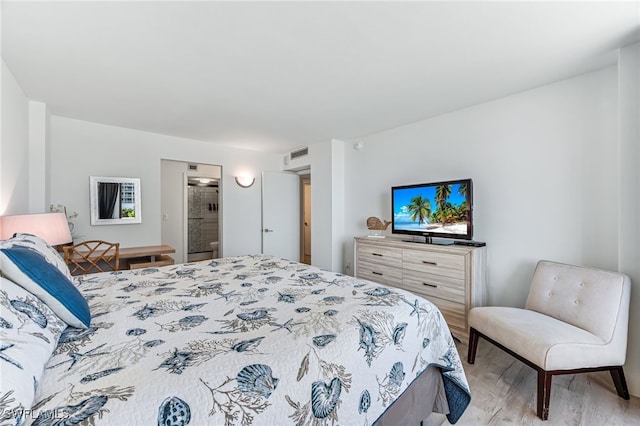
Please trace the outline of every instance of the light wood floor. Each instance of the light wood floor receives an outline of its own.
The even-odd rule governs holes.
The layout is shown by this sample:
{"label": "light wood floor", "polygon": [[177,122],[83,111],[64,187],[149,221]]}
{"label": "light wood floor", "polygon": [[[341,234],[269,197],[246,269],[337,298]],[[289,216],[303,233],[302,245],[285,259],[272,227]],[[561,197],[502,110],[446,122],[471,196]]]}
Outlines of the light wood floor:
{"label": "light wood floor", "polygon": [[[640,398],[632,397],[628,402],[618,397],[609,372],[560,376],[553,377],[550,405],[549,419],[543,422],[536,415],[536,398],[537,374],[534,370],[492,345],[480,339],[475,363],[471,365],[466,363],[468,346],[458,343],[458,348],[472,393],[471,403],[456,425],[536,425],[545,426],[568,425],[592,426],[605,425],[640,425]],[[426,426],[449,425],[444,415],[432,414],[423,424]]]}

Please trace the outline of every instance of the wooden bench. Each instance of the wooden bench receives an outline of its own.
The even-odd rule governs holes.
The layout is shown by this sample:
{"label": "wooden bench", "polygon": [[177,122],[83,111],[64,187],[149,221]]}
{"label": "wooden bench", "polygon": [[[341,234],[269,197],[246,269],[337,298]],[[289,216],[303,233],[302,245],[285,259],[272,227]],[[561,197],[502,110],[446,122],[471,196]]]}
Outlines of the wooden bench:
{"label": "wooden bench", "polygon": [[[119,270],[136,269],[172,265],[175,263],[173,258],[168,254],[175,253],[175,249],[168,245],[156,245],[152,246],[147,246],[119,248]],[[77,254],[73,255],[74,260],[82,261],[83,257]],[[97,259],[101,253],[96,254]]]}
{"label": "wooden bench", "polygon": [[174,259],[167,254],[175,253],[175,249],[168,245],[157,245],[155,246],[148,246],[121,248],[119,253],[121,270],[128,269],[137,269],[170,265],[174,264]]}

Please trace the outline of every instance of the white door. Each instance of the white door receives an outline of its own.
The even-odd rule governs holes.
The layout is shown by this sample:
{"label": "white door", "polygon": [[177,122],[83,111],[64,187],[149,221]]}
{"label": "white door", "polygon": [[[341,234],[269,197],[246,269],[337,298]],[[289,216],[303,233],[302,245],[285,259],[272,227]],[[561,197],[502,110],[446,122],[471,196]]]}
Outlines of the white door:
{"label": "white door", "polygon": [[276,256],[295,261],[299,261],[300,241],[300,232],[299,228],[300,220],[300,178],[297,174],[282,172],[263,172],[262,177],[262,253]]}

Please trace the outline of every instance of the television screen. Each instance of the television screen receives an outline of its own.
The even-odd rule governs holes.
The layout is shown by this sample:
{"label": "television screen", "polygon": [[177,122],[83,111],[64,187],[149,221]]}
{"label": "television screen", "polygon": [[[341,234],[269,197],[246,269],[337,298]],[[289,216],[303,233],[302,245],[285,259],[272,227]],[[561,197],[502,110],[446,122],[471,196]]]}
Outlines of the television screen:
{"label": "television screen", "polygon": [[471,179],[458,180],[410,185],[392,187],[392,233],[416,235],[428,237],[435,237],[461,239],[472,239],[473,234],[472,219],[472,183]]}

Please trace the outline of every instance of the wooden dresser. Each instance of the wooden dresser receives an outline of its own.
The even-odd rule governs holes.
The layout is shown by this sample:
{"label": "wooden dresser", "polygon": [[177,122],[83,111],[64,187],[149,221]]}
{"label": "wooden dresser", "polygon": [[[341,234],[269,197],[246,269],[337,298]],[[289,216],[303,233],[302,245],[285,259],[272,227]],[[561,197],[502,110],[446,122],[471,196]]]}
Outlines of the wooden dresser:
{"label": "wooden dresser", "polygon": [[380,238],[358,237],[354,239],[354,273],[356,277],[408,290],[429,300],[439,308],[448,324],[452,334],[467,345],[469,335],[467,319],[468,312],[473,306],[484,306],[486,282],[486,247],[473,247],[453,245],[448,246],[407,242],[394,237]]}

